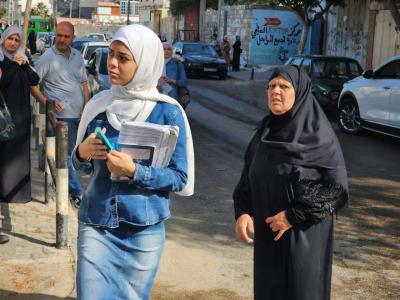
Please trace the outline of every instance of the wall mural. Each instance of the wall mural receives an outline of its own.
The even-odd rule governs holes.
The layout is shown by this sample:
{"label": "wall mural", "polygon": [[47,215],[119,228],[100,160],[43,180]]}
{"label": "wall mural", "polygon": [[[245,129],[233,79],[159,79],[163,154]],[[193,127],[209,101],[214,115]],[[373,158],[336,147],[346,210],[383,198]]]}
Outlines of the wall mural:
{"label": "wall mural", "polygon": [[297,53],[298,47],[300,42],[302,30],[302,24],[301,20],[297,14],[289,10],[265,9],[253,9],[253,20],[251,38],[249,64],[265,64],[276,65],[283,64],[291,56]]}

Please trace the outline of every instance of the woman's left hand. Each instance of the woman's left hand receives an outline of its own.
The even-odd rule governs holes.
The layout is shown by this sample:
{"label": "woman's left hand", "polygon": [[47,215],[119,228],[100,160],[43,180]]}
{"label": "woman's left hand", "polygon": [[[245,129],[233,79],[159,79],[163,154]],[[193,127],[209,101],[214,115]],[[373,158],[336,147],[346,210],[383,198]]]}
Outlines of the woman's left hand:
{"label": "woman's left hand", "polygon": [[112,151],[107,154],[107,164],[108,170],[112,173],[114,173],[120,176],[127,176],[133,178],[134,175],[136,170],[136,166],[134,162],[133,161],[131,156],[125,153],[117,151]]}
{"label": "woman's left hand", "polygon": [[176,84],[176,80],[173,79],[168,77],[162,77],[164,81],[168,82],[166,83],[174,84],[175,85]]}
{"label": "woman's left hand", "polygon": [[285,211],[280,212],[274,216],[266,218],[265,222],[267,223],[273,232],[275,232],[279,231],[277,235],[275,236],[274,241],[278,241],[286,231],[292,227],[292,226],[287,220]]}

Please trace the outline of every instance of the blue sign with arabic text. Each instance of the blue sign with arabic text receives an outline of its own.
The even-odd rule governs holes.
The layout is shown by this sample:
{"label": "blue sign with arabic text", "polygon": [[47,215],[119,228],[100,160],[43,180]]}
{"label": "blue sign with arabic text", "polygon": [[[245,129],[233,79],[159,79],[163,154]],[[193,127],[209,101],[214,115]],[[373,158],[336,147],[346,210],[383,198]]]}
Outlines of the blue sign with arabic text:
{"label": "blue sign with arabic text", "polygon": [[277,65],[285,63],[289,57],[297,53],[302,33],[302,23],[300,17],[293,11],[277,9],[253,9],[253,20],[251,36],[249,64],[260,64]]}

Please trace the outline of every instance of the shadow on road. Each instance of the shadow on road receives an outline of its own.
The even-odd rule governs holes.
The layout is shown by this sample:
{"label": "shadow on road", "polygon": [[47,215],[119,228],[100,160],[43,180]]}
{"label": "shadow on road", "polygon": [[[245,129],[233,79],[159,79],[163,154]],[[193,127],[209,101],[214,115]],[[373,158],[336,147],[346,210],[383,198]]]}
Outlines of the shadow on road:
{"label": "shadow on road", "polygon": [[31,294],[27,293],[27,294],[22,293],[10,292],[11,291],[0,290],[0,299],[15,300],[56,300],[61,299],[72,300],[77,298],[69,297],[59,297],[51,295],[39,294]]}

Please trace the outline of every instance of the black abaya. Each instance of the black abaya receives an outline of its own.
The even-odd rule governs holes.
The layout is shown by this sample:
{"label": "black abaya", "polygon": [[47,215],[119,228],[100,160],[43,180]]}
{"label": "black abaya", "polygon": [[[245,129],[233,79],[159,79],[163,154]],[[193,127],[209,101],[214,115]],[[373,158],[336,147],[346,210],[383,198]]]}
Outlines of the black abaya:
{"label": "black abaya", "polygon": [[237,40],[233,45],[233,52],[232,69],[234,71],[239,71],[240,67],[240,60],[241,46],[241,42]]}
{"label": "black abaya", "polygon": [[0,64],[2,75],[0,82],[0,89],[5,99],[16,127],[17,135],[13,140],[0,142],[0,201],[5,202],[27,202],[31,200],[30,173],[30,133],[31,117],[30,94],[30,86],[38,85],[39,79],[37,74],[27,65],[20,66],[6,57]]}
{"label": "black abaya", "polygon": [[[348,201],[347,176],[341,149],[336,137],[326,118],[311,92],[311,81],[301,69],[291,66],[285,66],[279,68],[272,78],[280,75],[291,82],[296,92],[295,104],[290,111],[280,116],[266,116],[246,150],[245,163],[241,178],[234,192],[235,215],[237,219],[241,214],[248,214],[254,218],[255,229],[254,260],[254,294],[256,300],[278,299],[283,300],[330,300],[333,241],[333,213],[341,208]],[[285,210],[288,221],[292,226],[278,241],[274,241],[275,234],[265,222],[266,218],[275,215]]]}

